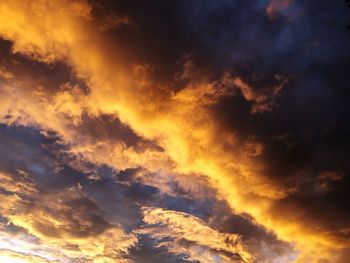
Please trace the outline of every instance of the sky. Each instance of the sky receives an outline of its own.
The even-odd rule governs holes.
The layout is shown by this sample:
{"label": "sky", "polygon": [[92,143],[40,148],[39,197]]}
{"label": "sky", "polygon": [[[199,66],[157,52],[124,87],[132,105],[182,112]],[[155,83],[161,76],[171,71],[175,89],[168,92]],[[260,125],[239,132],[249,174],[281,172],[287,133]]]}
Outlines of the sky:
{"label": "sky", "polygon": [[256,263],[347,263],[350,259],[350,164],[348,159],[350,143],[350,89],[350,31],[346,29],[350,21],[350,11],[345,1],[269,0],[242,1],[234,0],[179,0],[173,1],[151,0],[0,0],[0,263],[111,263],[228,263],[233,262]]}

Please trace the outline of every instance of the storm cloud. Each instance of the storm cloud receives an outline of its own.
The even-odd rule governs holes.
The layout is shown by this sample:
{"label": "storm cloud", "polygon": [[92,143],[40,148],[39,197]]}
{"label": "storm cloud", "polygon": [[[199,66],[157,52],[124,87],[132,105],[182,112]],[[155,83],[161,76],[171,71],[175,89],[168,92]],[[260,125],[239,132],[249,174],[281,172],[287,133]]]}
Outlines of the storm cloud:
{"label": "storm cloud", "polygon": [[0,2],[0,197],[0,261],[37,262],[321,262],[347,262],[349,255],[349,172],[348,151],[350,134],[348,76],[350,35],[346,28],[350,15],[345,2],[314,3],[310,1],[286,0],[228,1],[224,0],[186,1],[152,1],[121,0],[115,1],[59,0],[15,1]]}

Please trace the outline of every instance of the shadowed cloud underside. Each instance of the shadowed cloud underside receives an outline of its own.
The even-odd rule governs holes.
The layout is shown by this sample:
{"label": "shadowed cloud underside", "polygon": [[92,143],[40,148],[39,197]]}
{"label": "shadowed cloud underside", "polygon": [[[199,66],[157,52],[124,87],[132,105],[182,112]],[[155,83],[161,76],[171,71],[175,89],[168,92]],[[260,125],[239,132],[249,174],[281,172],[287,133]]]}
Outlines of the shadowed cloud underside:
{"label": "shadowed cloud underside", "polygon": [[308,1],[288,0],[258,0],[253,3],[242,1],[153,1],[119,0],[115,1],[59,0],[5,0],[0,2],[0,260],[8,262],[240,262],[284,262],[345,263],[350,257],[349,163],[347,159],[350,133],[348,74],[350,36],[346,30],[348,15],[343,3],[312,4]]}

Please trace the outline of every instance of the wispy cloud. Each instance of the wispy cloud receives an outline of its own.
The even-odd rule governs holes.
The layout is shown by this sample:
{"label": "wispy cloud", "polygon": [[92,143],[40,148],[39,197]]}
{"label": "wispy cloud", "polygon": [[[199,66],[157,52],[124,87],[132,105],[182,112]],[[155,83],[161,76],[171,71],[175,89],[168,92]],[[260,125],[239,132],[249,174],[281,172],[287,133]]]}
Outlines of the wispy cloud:
{"label": "wispy cloud", "polygon": [[143,215],[143,219],[147,225],[136,231],[136,233],[149,235],[153,238],[157,240],[159,246],[165,246],[170,253],[179,254],[184,254],[184,257],[194,261],[207,262],[251,262],[252,258],[248,251],[246,251],[238,235],[234,234],[223,233],[211,228],[203,221],[189,214],[168,210],[164,210],[160,208],[145,207],[142,209]]}
{"label": "wispy cloud", "polygon": [[[137,243],[137,237],[125,233],[120,227],[112,225],[104,219],[98,207],[77,188],[64,189],[57,192],[53,190],[48,193],[37,191],[36,186],[24,172],[17,176],[6,174],[1,174],[2,199],[6,204],[1,205],[1,213],[7,221],[2,225],[1,244],[1,249],[5,249],[13,253],[35,258],[41,257],[46,260],[67,261],[92,260],[105,262],[118,260],[122,262],[129,262],[122,256],[128,254],[128,249]],[[9,229],[12,227],[18,230],[14,233]]]}
{"label": "wispy cloud", "polygon": [[[32,127],[49,141],[54,135],[65,148],[64,154],[85,162],[94,168],[83,170],[85,186],[70,177],[66,185],[58,179],[59,173],[55,171],[55,186],[61,183],[65,186],[46,190],[40,176],[50,182],[50,169],[68,169],[65,165],[42,167],[25,151],[8,162],[18,163],[27,157],[31,163],[30,169],[4,169],[0,177],[1,195],[5,201],[0,207],[1,212],[10,223],[35,237],[40,246],[47,246],[71,260],[127,260],[123,255],[138,244],[137,234],[148,234],[173,254],[185,254],[187,259],[208,262],[208,256],[212,261],[253,260],[237,234],[221,233],[192,215],[159,208],[138,209],[143,206],[165,207],[166,198],[209,199],[213,202],[226,202],[232,213],[244,216],[249,222],[275,234],[278,239],[294,245],[301,262],[332,259],[333,251],[348,248],[348,240],[338,233],[347,233],[345,219],[338,224],[311,200],[323,200],[337,212],[334,217],[342,213],[332,201],[339,204],[346,192],[343,188],[340,195],[330,196],[340,182],[348,182],[337,174],[322,174],[322,171],[339,171],[333,165],[347,166],[343,161],[332,161],[323,154],[329,145],[331,154],[343,147],[344,133],[334,132],[335,118],[347,129],[342,113],[332,113],[339,106],[320,110],[327,118],[326,128],[315,113],[308,119],[300,115],[316,97],[307,94],[322,94],[316,98],[323,102],[329,82],[340,88],[333,95],[330,104],[344,92],[345,80],[331,75],[327,81],[310,69],[310,65],[324,65],[330,61],[341,61],[332,55],[330,48],[307,30],[297,39],[296,35],[301,25],[277,25],[270,19],[292,6],[293,1],[268,1],[253,7],[241,4],[247,11],[241,12],[237,3],[221,1],[198,4],[182,4],[172,6],[178,18],[164,6],[154,15],[144,16],[142,3],[98,3],[84,0],[30,1],[13,0],[0,2],[0,37],[13,44],[8,56],[9,65],[25,64],[20,71],[0,64],[0,122],[7,126]],[[119,224],[118,220],[129,221],[113,210],[132,206],[133,224]],[[50,70],[57,71],[62,63],[70,78],[46,76]],[[307,49],[309,41],[320,45],[301,61],[296,58]],[[104,177],[94,170],[104,166],[119,175]],[[287,89],[289,70],[297,75],[294,90]],[[273,140],[277,135],[293,133],[287,146],[280,140]],[[307,191],[312,185],[324,183],[326,191]],[[147,17],[160,17],[168,24],[152,23]],[[132,178],[122,179],[121,171],[132,171]],[[319,138],[325,138],[325,149],[318,145]],[[139,212],[146,225],[139,229]],[[102,15],[111,5],[114,9],[106,17]],[[321,126],[316,131],[310,128],[314,122]],[[119,206],[111,204],[107,199],[120,201]],[[276,114],[280,99],[285,102]],[[169,32],[179,33],[181,37],[169,36]],[[101,210],[103,202],[106,210],[113,208],[111,213]],[[248,29],[241,32],[242,20]],[[157,10],[156,4],[146,8]],[[313,92],[313,84],[321,88]],[[50,88],[47,79],[54,83]],[[309,82],[300,84],[307,77]],[[17,147],[19,142],[10,142]]]}

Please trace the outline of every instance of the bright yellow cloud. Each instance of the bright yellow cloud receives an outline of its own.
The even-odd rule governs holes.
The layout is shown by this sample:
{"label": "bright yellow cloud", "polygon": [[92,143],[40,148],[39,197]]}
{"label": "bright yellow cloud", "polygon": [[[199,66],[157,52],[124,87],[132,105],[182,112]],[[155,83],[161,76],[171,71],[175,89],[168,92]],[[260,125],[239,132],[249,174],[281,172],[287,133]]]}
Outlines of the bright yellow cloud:
{"label": "bright yellow cloud", "polygon": [[[118,157],[125,155],[127,164],[133,166],[142,165],[152,171],[161,170],[177,173],[192,174],[201,174],[207,176],[211,185],[217,189],[219,198],[226,199],[234,212],[250,214],[257,223],[274,232],[280,239],[294,243],[301,254],[299,262],[315,262],[319,259],[330,258],[329,250],[346,247],[350,244],[327,233],[321,232],[301,221],[291,221],[286,217],[273,215],[270,210],[276,200],[284,198],[289,192],[262,174],[264,164],[254,160],[248,155],[242,153],[244,151],[235,139],[235,135],[230,134],[217,124],[207,108],[208,104],[212,104],[223,94],[216,92],[215,86],[228,80],[224,78],[213,83],[204,80],[191,83],[181,91],[176,93],[148,78],[147,67],[137,66],[129,67],[128,62],[123,60],[118,52],[117,42],[112,50],[112,44],[103,38],[103,34],[93,23],[87,1],[78,1],[58,0],[51,3],[43,0],[35,1],[1,1],[0,6],[0,36],[14,42],[14,51],[47,62],[62,60],[69,64],[77,75],[86,81],[90,89],[88,94],[77,94],[74,89],[60,93],[46,101],[44,96],[30,97],[16,88],[19,95],[16,100],[10,99],[12,86],[8,88],[2,108],[17,109],[16,115],[22,117],[19,122],[38,125],[44,129],[51,129],[58,132],[68,143],[72,143],[72,152],[82,153],[92,160],[118,167],[122,162],[117,162]],[[78,122],[83,111],[95,116],[102,114],[116,115],[123,122],[131,127],[138,135],[150,140],[154,140],[165,150],[161,153],[150,152],[145,155],[137,154],[121,145],[90,145],[81,141],[75,137],[74,120]],[[247,85],[238,79],[232,80],[247,99],[261,103],[266,99],[257,94],[253,94]],[[18,220],[19,225],[27,222]]]}

